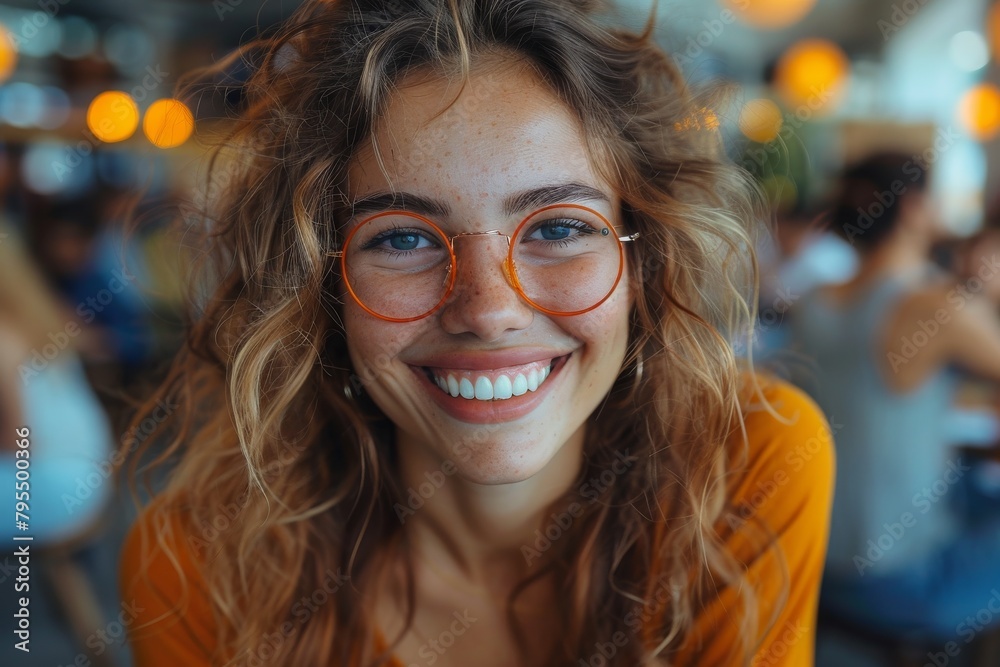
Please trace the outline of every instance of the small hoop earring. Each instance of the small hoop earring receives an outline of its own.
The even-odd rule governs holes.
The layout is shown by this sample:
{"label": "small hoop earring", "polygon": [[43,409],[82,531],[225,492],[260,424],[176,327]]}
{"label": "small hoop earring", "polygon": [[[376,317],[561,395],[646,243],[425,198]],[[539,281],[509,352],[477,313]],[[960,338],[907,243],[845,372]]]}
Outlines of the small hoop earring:
{"label": "small hoop earring", "polygon": [[349,380],[345,384],[343,389],[345,397],[349,400],[355,400],[360,398],[363,393],[363,386],[359,383],[356,387],[354,381],[356,376],[352,374]]}
{"label": "small hoop earring", "polygon": [[636,386],[641,382],[643,374],[643,364],[644,360],[641,348],[637,354],[636,363],[635,378],[634,382]]}

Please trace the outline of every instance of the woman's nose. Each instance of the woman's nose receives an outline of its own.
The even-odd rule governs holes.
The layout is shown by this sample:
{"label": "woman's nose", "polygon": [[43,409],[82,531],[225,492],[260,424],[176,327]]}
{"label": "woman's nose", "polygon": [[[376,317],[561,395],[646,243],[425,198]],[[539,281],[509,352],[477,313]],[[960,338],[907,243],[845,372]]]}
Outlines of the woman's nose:
{"label": "woman's nose", "polygon": [[451,334],[471,333],[485,341],[496,341],[507,331],[523,329],[530,325],[535,312],[521,297],[505,276],[504,265],[507,254],[507,242],[504,236],[476,236],[456,239],[454,246],[457,260],[457,272],[454,288],[441,312],[441,322],[444,329]]}

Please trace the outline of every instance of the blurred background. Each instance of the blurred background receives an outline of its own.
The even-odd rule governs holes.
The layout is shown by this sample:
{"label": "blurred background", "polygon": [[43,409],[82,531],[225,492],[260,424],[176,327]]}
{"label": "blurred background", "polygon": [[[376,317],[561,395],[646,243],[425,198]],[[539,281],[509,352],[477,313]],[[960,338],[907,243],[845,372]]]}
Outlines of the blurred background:
{"label": "blurred background", "polygon": [[[191,106],[173,98],[179,77],[219,59],[295,10],[295,0],[0,0],[0,426],[7,442],[15,425],[32,425],[32,506],[31,653],[15,652],[7,639],[0,650],[0,665],[131,665],[123,634],[133,616],[116,589],[118,549],[133,515],[130,500],[109,473],[117,448],[138,446],[144,432],[126,432],[127,398],[161,375],[183,334],[182,241],[168,227],[180,204],[191,199],[208,140],[225,127],[225,117],[238,110],[245,67],[232,66],[223,91]],[[997,288],[978,270],[1000,247],[993,230],[1000,230],[1000,6],[984,0],[665,0],[659,5],[657,37],[693,82],[726,88],[732,93],[674,129],[720,129],[731,157],[757,178],[776,212],[776,235],[761,245],[760,320],[756,338],[740,349],[805,387],[801,367],[820,373],[798,342],[794,315],[806,312],[804,296],[826,285],[853,284],[865,295],[874,284],[863,280],[871,253],[854,242],[875,202],[890,208],[915,183],[933,206],[933,231],[917,250],[937,272],[938,285],[954,285],[987,304],[983,332],[998,328]],[[823,614],[820,665],[1000,665],[992,629],[1000,620],[1000,596],[993,613],[989,586],[980,588],[982,613],[972,640],[919,637],[904,630],[874,632],[848,610]],[[973,484],[985,508],[999,487],[996,367],[969,362],[954,372],[944,359],[955,389],[946,395],[947,444],[974,463]],[[876,197],[858,201],[855,232],[830,213],[845,204],[845,170],[878,154],[899,157],[897,179],[861,179]],[[0,558],[0,608],[6,629],[15,610],[16,558],[8,552]],[[638,28],[648,16],[648,0],[617,0],[621,20]],[[123,235],[124,215],[134,209],[142,220],[135,234]],[[3,445],[4,475],[16,475],[13,446]]]}

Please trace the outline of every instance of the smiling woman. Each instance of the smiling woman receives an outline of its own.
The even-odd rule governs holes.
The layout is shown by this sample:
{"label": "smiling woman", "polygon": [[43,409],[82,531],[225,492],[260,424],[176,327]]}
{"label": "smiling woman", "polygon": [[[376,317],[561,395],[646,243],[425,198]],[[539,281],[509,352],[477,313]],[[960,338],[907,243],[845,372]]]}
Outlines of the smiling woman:
{"label": "smiling woman", "polygon": [[[752,247],[762,224],[754,191],[721,152],[717,135],[684,122],[705,109],[651,37],[605,28],[591,2],[563,0],[355,2],[311,0],[276,35],[248,46],[246,53],[261,53],[230,146],[246,148],[238,174],[205,213],[219,284],[165,382],[147,405],[167,396],[179,406],[162,461],[178,453],[180,464],[131,532],[123,553],[121,589],[147,611],[131,631],[137,665],[622,665],[810,665],[816,598],[826,539],[833,463],[828,426],[813,404],[789,386],[739,367],[729,340],[749,332],[756,278]],[[808,441],[809,458],[794,455]]]}

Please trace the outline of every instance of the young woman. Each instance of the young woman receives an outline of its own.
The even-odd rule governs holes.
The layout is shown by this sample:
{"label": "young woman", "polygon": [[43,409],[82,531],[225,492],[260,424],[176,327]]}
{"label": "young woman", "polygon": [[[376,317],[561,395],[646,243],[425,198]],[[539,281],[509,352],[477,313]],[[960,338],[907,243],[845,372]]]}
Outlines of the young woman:
{"label": "young woman", "polygon": [[220,281],[155,401],[169,396],[177,423],[161,461],[179,454],[179,464],[130,535],[123,552],[122,597],[144,609],[129,631],[137,665],[691,665],[811,665],[814,613],[826,539],[833,469],[829,428],[813,403],[792,387],[739,369],[728,336],[748,333],[756,274],[751,252],[758,229],[757,197],[721,153],[713,120],[651,37],[603,27],[590,3],[547,0],[357,2],[311,0],[276,35],[248,48],[260,56],[231,142],[246,148],[210,199]]}

